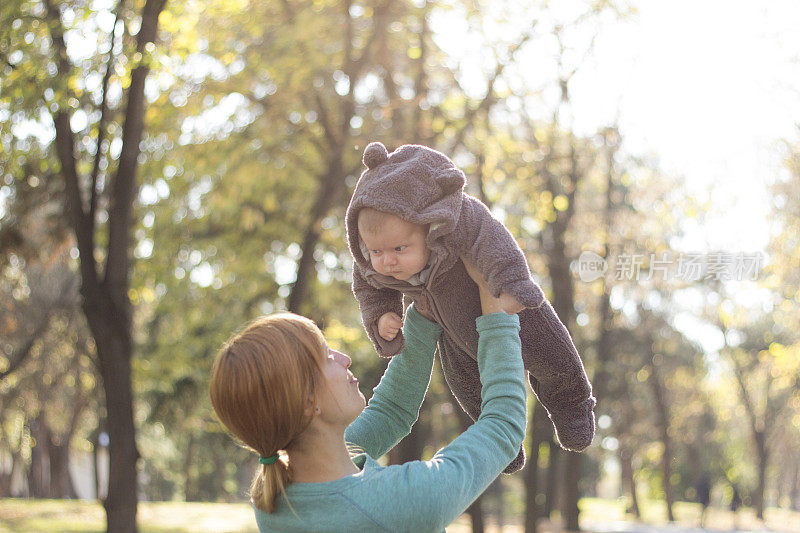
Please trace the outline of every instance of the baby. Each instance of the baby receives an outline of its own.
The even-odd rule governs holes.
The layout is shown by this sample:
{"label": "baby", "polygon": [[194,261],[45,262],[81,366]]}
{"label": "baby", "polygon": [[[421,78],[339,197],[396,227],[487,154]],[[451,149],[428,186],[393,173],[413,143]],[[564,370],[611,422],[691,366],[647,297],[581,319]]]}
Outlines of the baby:
{"label": "baby", "polygon": [[[509,232],[480,201],[464,193],[465,176],[446,155],[420,145],[403,145],[390,155],[381,143],[371,143],[365,150],[363,161],[367,167],[357,184],[346,215],[348,242],[354,260],[353,291],[359,303],[365,328],[380,355],[391,358],[403,348],[402,319],[404,299],[444,328],[438,346],[445,380],[462,408],[474,421],[481,412],[480,381],[476,359],[478,338],[474,320],[481,314],[479,294],[462,261],[462,257],[476,266],[507,312],[519,312],[523,359],[533,391],[548,411],[562,447],[578,451],[590,445],[595,430],[591,387],[570,335],[531,276],[524,255]],[[508,474],[524,466],[525,457],[523,448],[506,470]]]}

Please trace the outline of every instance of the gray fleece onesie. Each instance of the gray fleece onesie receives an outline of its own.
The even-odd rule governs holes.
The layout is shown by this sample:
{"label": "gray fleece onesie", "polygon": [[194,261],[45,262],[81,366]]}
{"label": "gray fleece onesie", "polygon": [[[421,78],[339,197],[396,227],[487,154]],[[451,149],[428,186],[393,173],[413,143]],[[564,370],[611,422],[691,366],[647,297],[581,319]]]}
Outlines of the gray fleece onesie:
{"label": "gray fleece onesie", "polygon": [[[464,193],[465,175],[445,154],[420,145],[404,145],[390,154],[381,143],[373,142],[365,150],[363,160],[366,167],[357,184],[346,213],[346,225],[349,248],[354,260],[353,291],[359,303],[365,328],[379,355],[389,357],[399,354],[404,344],[402,331],[390,342],[378,335],[377,321],[384,313],[393,312],[402,317],[405,306],[412,301],[420,308],[428,309],[444,330],[437,344],[444,375],[449,387],[465,412],[475,421],[481,412],[481,384],[476,360],[478,339],[474,321],[482,313],[477,287],[465,270],[461,256],[472,262],[484,276],[494,297],[506,291],[527,308],[519,313],[523,363],[534,393],[548,411],[560,443],[566,449],[581,451],[591,443],[595,430],[593,409],[596,402],[581,360],[568,332],[539,287],[532,279],[523,253],[509,232],[478,199]],[[430,226],[426,242],[433,257],[425,283],[415,284],[378,274],[362,251],[358,225],[358,212],[365,207],[391,213],[409,222]],[[525,464],[523,448],[506,469],[506,473],[517,471]]]}

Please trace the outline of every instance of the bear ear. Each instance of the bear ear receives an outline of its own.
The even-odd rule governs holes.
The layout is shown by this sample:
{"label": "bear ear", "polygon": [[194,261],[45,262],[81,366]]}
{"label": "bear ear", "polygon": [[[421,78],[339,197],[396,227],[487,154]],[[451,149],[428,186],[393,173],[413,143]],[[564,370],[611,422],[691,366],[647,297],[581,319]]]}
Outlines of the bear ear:
{"label": "bear ear", "polygon": [[460,169],[453,168],[437,177],[437,181],[442,191],[446,194],[450,194],[461,191],[465,185],[466,181],[465,175]]}
{"label": "bear ear", "polygon": [[362,160],[364,164],[368,169],[372,169],[384,162],[388,159],[388,152],[385,146],[379,142],[372,142],[365,149]]}

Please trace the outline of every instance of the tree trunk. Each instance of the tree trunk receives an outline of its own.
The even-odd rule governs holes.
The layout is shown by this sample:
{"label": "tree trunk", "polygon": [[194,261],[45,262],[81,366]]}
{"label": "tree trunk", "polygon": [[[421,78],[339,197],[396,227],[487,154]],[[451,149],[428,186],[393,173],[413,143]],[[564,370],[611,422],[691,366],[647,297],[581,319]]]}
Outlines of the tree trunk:
{"label": "tree trunk", "polygon": [[552,432],[548,440],[549,454],[549,460],[547,470],[547,479],[545,489],[545,497],[543,513],[543,517],[548,519],[551,517],[553,509],[558,508],[559,493],[561,476],[559,474],[562,453],[560,448],[555,442]]}
{"label": "tree trunk", "polygon": [[505,521],[505,514],[504,495],[505,489],[503,481],[503,476],[500,476],[492,483],[491,488],[496,499],[495,514],[498,530],[502,531]]}
{"label": "tree trunk", "polygon": [[791,478],[791,484],[789,497],[790,499],[790,509],[793,511],[800,511],[800,460],[796,457],[794,464],[794,474]]}
{"label": "tree trunk", "polygon": [[[139,454],[136,447],[131,376],[131,345],[123,339],[114,338],[110,331],[113,325],[95,318],[98,323],[95,327],[95,339],[107,336],[107,346],[103,348],[104,341],[97,344],[99,354],[107,350],[106,356],[101,358],[101,373],[107,396],[107,402],[109,444],[108,449],[110,462],[109,467],[108,494],[103,504],[107,514],[107,531],[112,532],[136,532],[136,517],[138,498],[137,465]],[[97,332],[102,328],[103,332]]]}
{"label": "tree trunk", "polygon": [[[597,344],[597,358],[593,376],[591,380],[593,393],[597,402],[595,408],[596,412],[600,413],[600,406],[606,393],[609,378],[608,367],[612,357],[612,346],[611,333],[613,326],[613,314],[610,304],[610,292],[609,285],[604,278],[601,278],[603,289],[599,304],[600,311],[599,332]],[[611,237],[614,227],[614,215],[616,208],[613,192],[615,187],[615,180],[614,157],[619,144],[613,140],[618,138],[614,129],[614,136],[608,131],[604,138],[607,149],[607,163],[605,201],[603,214],[604,236],[604,246],[603,255],[606,260],[610,258],[612,246]]]}
{"label": "tree trunk", "polygon": [[565,452],[566,459],[565,464],[564,503],[563,514],[565,521],[565,529],[568,531],[579,531],[579,510],[578,506],[579,494],[579,483],[581,474],[582,458],[580,454],[573,452]]}
{"label": "tree trunk", "polygon": [[631,500],[630,505],[626,512],[633,512],[637,519],[640,519],[641,517],[636,490],[636,485],[634,477],[634,472],[632,464],[632,453],[626,447],[620,447],[621,477],[621,488],[627,487]]}
{"label": "tree trunk", "polygon": [[[553,305],[557,315],[567,327],[571,324],[574,311],[573,288],[564,238],[568,219],[557,221],[549,226],[551,233],[551,246],[548,251],[550,275],[552,279],[554,300]],[[573,453],[566,451],[564,465],[564,501],[561,507],[566,526],[573,531],[578,531],[578,505],[579,491],[578,484],[580,476],[580,458]]]}
{"label": "tree trunk", "polygon": [[192,432],[189,432],[187,445],[184,457],[184,465],[183,469],[184,479],[184,497],[185,501],[198,501],[197,492],[192,477],[192,466],[194,462],[194,444],[195,440]]}
{"label": "tree trunk", "polygon": [[12,475],[14,471],[15,458],[12,454],[11,459],[11,467],[7,473],[5,470],[0,471],[0,498],[6,498],[11,497],[11,483]]}
{"label": "tree trunk", "polygon": [[467,508],[466,512],[471,518],[472,533],[484,533],[485,529],[485,524],[482,501],[482,495]]}
{"label": "tree trunk", "polygon": [[288,301],[287,310],[291,312],[301,314],[309,295],[309,288],[316,273],[315,269],[316,261],[314,257],[314,253],[321,236],[322,226],[322,220],[333,204],[334,192],[344,184],[340,162],[336,161],[339,165],[338,172],[332,172],[323,179],[318,190],[316,199],[311,211],[309,223],[306,228],[301,246],[301,256],[298,262],[296,278],[291,290]]}
{"label": "tree trunk", "polygon": [[546,411],[539,401],[535,401],[532,411],[532,423],[528,426],[531,428],[530,435],[530,452],[524,475],[524,482],[526,491],[524,533],[538,533],[538,521],[542,516],[542,506],[537,503],[537,498],[541,491],[539,486],[538,479],[540,471],[538,467],[540,445],[546,438],[550,424]]}
{"label": "tree trunk", "polygon": [[662,458],[662,464],[663,488],[665,495],[665,499],[667,514],[667,518],[669,522],[674,522],[675,518],[674,519],[673,509],[674,499],[671,482],[671,447],[670,440],[666,434],[667,432],[667,428],[662,428],[662,440],[664,447]]}
{"label": "tree trunk", "polygon": [[419,423],[417,423],[409,434],[404,439],[400,441],[395,449],[394,464],[403,464],[410,461],[420,460],[424,447],[426,441],[426,437],[424,429],[419,427]]}
{"label": "tree trunk", "polygon": [[5,446],[0,447],[0,499],[5,498],[12,497],[11,492],[11,486],[17,459],[17,455],[5,431],[4,425],[0,424],[0,443],[7,445],[7,449],[10,459],[11,465],[7,472],[4,467],[3,453]]}
{"label": "tree trunk", "polygon": [[764,431],[758,431],[755,436],[758,464],[758,482],[754,498],[754,504],[756,515],[759,520],[763,520],[764,516],[766,480],[766,473],[768,462],[768,451],[766,445],[766,437]]}
{"label": "tree trunk", "polygon": [[96,344],[101,375],[106,396],[106,421],[109,439],[109,475],[107,496],[103,503],[107,516],[107,531],[112,532],[128,533],[136,531],[136,517],[138,498],[137,465],[139,454],[136,447],[131,376],[131,362],[132,350],[130,334],[130,314],[128,296],[117,294],[117,301],[123,301],[123,308],[113,302],[113,298],[103,286],[85,291],[84,310]]}
{"label": "tree trunk", "polygon": [[[314,252],[321,235],[321,222],[324,217],[341,198],[346,189],[344,180],[349,171],[344,168],[344,151],[350,144],[350,122],[356,111],[354,90],[360,80],[369,55],[373,50],[376,40],[370,39],[371,46],[364,49],[360,58],[355,58],[355,30],[349,10],[351,2],[342,3],[345,17],[345,26],[343,30],[343,45],[345,57],[342,69],[350,81],[348,93],[337,100],[339,104],[337,123],[322,121],[326,143],[326,153],[319,155],[328,161],[326,172],[320,178],[316,198],[312,208],[301,246],[301,257],[298,263],[297,275],[287,302],[287,311],[301,314],[308,299],[309,287],[315,274],[315,263]],[[390,3],[386,3],[376,9],[374,33],[379,37],[388,23],[389,17],[384,15]],[[334,113],[329,113],[321,97],[317,94],[318,110],[319,117],[334,116]]]}
{"label": "tree trunk", "polygon": [[398,444],[395,448],[394,460],[395,464],[402,464],[411,461],[420,460],[430,433],[429,425],[423,421],[428,416],[423,416],[423,412],[429,410],[429,402],[424,402],[421,408],[421,413],[418,420],[413,426],[410,433],[404,438]]}
{"label": "tree trunk", "polygon": [[[127,91],[121,137],[122,142],[116,173],[110,180],[108,200],[106,249],[97,250],[96,200],[97,186],[94,177],[80,176],[74,135],[71,129],[69,108],[60,108],[53,113],[56,149],[65,185],[65,211],[77,241],[80,259],[82,307],[94,339],[105,393],[110,461],[108,495],[104,502],[107,518],[107,531],[117,533],[132,533],[136,531],[136,513],[138,498],[135,433],[131,379],[131,306],[128,294],[129,285],[132,212],[137,190],[136,177],[144,128],[145,83],[149,73],[149,48],[156,40],[159,17],[167,0],[146,0],[141,9],[139,30],[136,36],[136,50],[143,60],[134,62]],[[46,10],[59,77],[71,76],[72,67],[64,37],[60,8],[51,1],[45,0]],[[82,183],[91,182],[90,190],[82,192]],[[84,206],[83,193],[91,199],[88,208]],[[99,264],[98,255],[105,257],[104,269]]]}
{"label": "tree trunk", "polygon": [[[600,326],[601,330],[597,343],[597,357],[595,369],[591,380],[592,386],[592,392],[596,399],[597,403],[595,407],[596,412],[600,413],[600,404],[604,399],[608,386],[608,379],[609,377],[607,369],[612,357],[611,337],[612,319],[612,311],[610,305],[610,297],[607,284],[603,281],[603,293],[600,298]],[[610,254],[606,252],[606,258]]]}
{"label": "tree trunk", "polygon": [[[425,65],[428,60],[428,39],[430,38],[429,15],[431,3],[425,0],[423,10],[420,17],[421,28],[419,35],[420,57],[415,61],[416,70],[416,74],[414,78],[414,89],[417,99],[421,100],[424,93],[427,97],[427,73],[425,69]],[[427,131],[428,136],[423,134],[423,110],[421,105],[415,105],[413,114],[411,142],[425,144],[433,144],[434,136],[433,131]]]}
{"label": "tree trunk", "polygon": [[[78,387],[72,399],[71,414],[66,431],[58,436],[48,429],[47,436],[47,446],[50,459],[50,475],[51,483],[50,490],[52,498],[77,499],[77,494],[70,470],[70,444],[81,416],[87,404],[87,399]],[[77,370],[74,374],[77,383],[79,378]]]}
{"label": "tree trunk", "polygon": [[205,501],[219,501],[221,496],[225,494],[224,485],[225,487],[226,473],[226,465],[227,455],[222,451],[221,447],[216,447],[214,455],[214,470],[215,474],[213,487],[208,487],[207,489],[209,493],[202,499]]}
{"label": "tree trunk", "polygon": [[69,469],[70,460],[69,459],[69,441],[65,438],[62,442],[57,442],[57,437],[53,436],[52,432],[48,431],[47,445],[48,453],[50,460],[50,497],[58,499],[75,499],[77,496]]}
{"label": "tree trunk", "polygon": [[49,485],[49,468],[46,467],[45,462],[47,460],[46,437],[46,428],[43,410],[36,417],[29,425],[32,442],[30,456],[30,467],[28,471],[28,496],[34,498],[47,498]]}
{"label": "tree trunk", "polygon": [[93,432],[91,436],[93,461],[93,469],[95,496],[99,501],[105,498],[105,487],[101,486],[100,471],[100,455],[99,451],[101,447],[100,442],[100,435],[104,430],[105,427],[104,420],[101,420],[97,427]]}
{"label": "tree trunk", "polygon": [[13,491],[13,485],[14,481],[24,469],[24,460],[19,452],[12,453],[12,462],[10,471],[7,482],[8,482],[7,490],[4,494],[8,497],[20,497],[23,495],[18,491]]}
{"label": "tree trunk", "polygon": [[669,436],[669,425],[670,421],[669,410],[660,380],[658,371],[656,365],[650,365],[652,372],[649,380],[655,401],[663,448],[662,460],[661,463],[663,480],[662,484],[664,490],[668,521],[674,522],[673,506],[674,502],[671,480],[671,462],[672,458],[671,447],[671,440]]}

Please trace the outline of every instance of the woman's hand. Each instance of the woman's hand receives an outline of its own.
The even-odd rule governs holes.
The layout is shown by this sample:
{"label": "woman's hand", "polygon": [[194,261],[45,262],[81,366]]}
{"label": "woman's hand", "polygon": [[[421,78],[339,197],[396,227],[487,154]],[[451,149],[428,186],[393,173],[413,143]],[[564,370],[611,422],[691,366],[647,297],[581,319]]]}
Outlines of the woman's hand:
{"label": "woman's hand", "polygon": [[474,265],[462,256],[462,261],[468,274],[478,286],[482,311],[483,314],[489,314],[503,311],[509,314],[514,314],[525,308],[514,297],[508,294],[504,293],[498,298],[493,297],[489,289],[487,281]]}
{"label": "woman's hand", "polygon": [[511,314],[515,314],[521,312],[525,308],[515,297],[508,293],[503,292],[500,296],[500,303],[502,308],[506,313]]}

